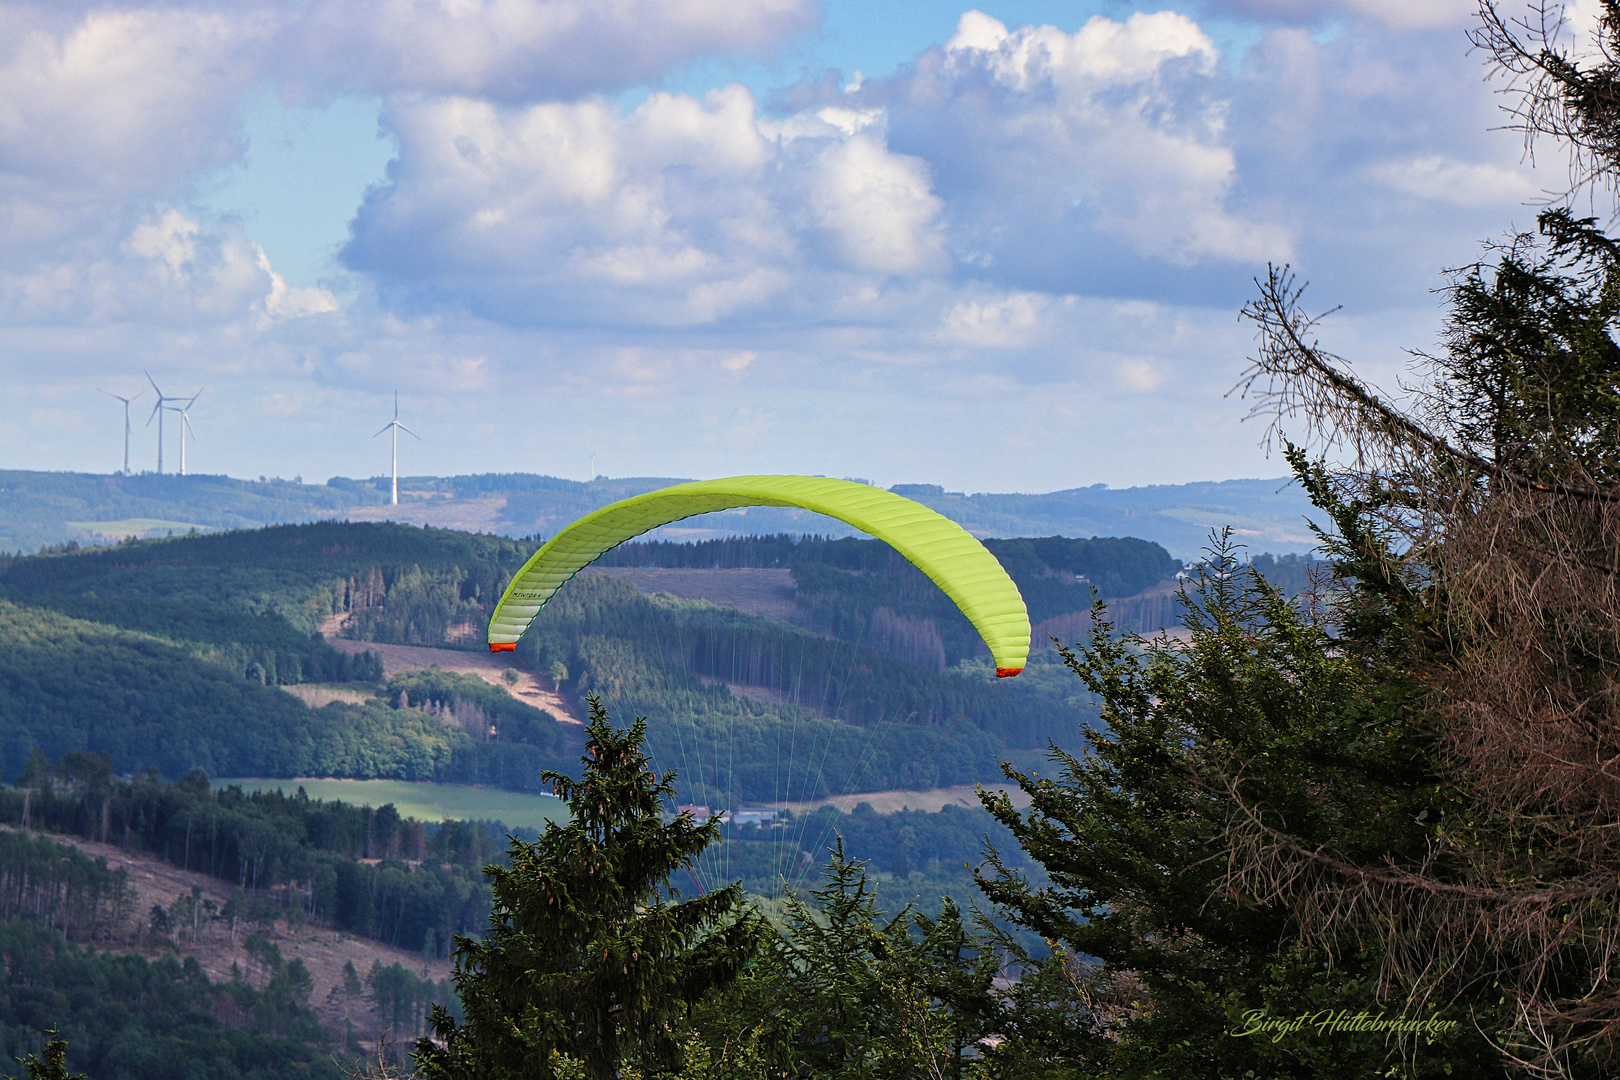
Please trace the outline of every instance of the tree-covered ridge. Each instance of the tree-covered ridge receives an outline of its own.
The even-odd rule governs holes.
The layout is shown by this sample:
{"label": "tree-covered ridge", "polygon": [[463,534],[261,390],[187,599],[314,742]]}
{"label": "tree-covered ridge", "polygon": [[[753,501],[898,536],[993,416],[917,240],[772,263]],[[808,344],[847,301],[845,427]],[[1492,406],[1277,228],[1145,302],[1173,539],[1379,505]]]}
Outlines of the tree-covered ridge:
{"label": "tree-covered ridge", "polygon": [[[810,629],[859,642],[938,670],[985,651],[970,623],[933,582],[889,545],[876,539],[775,536],[727,538],[689,543],[650,541],[621,545],[598,560],[602,565],[726,569],[753,567],[791,568],[796,584],[796,601]],[[1059,615],[1089,611],[1094,590],[1104,597],[1130,597],[1172,578],[1183,566],[1157,544],[1130,538],[1054,538],[988,539],[983,541],[1019,587],[1034,624]]]}
{"label": "tree-covered ridge", "polygon": [[109,868],[105,859],[93,859],[74,848],[26,832],[7,829],[0,831],[0,922],[28,916],[74,940],[92,940],[131,917],[134,893],[125,870]]}
{"label": "tree-covered ridge", "polygon": [[[410,676],[434,682],[383,688],[371,702],[307,709],[268,688],[278,684],[375,679],[377,663],[339,653],[310,631],[335,615],[350,638],[439,645],[456,636],[478,637],[490,601],[530,549],[499,538],[389,525],[316,524],[146,542],[16,561],[0,579],[12,606],[0,609],[0,638],[15,644],[0,666],[14,693],[0,708],[0,775],[15,776],[36,744],[53,757],[69,751],[107,752],[120,772],[154,765],[171,777],[198,766],[215,775],[310,775],[490,783],[531,792],[564,751],[557,725],[493,687],[449,676]],[[920,788],[996,777],[998,759],[1025,759],[1053,738],[1067,743],[1091,711],[1071,699],[1013,683],[992,685],[945,670],[940,625],[962,656],[979,647],[971,628],[933,583],[877,542],[764,539],[759,544],[796,561],[803,601],[820,634],[706,604],[642,596],[625,584],[584,577],[566,586],[527,638],[519,658],[575,700],[597,692],[617,710],[660,718],[652,736],[654,753],[683,773],[684,796],[698,802],[791,801],[900,786]],[[1085,605],[1091,587],[1049,561],[1143,581],[1175,565],[1159,548],[1134,541],[1065,541],[1048,539],[1005,546],[1027,588],[1065,594],[1050,606]]]}
{"label": "tree-covered ridge", "polygon": [[458,599],[495,597],[534,547],[504,538],[392,524],[326,522],[149,541],[139,541],[51,556],[14,560],[0,579],[0,586],[14,593],[94,594],[98,597],[163,599],[185,604],[279,614],[304,633],[313,633],[324,619],[351,608],[356,590],[369,590],[367,607],[395,584],[395,579],[412,571],[454,581]]}
{"label": "tree-covered ridge", "polygon": [[[517,790],[538,791],[540,771],[566,757],[563,739],[550,716],[485,686],[440,673],[416,706],[396,692],[363,704],[334,703],[313,709],[266,682],[312,672],[301,668],[267,672],[253,659],[241,668],[229,641],[202,658],[189,646],[0,599],[0,777],[16,778],[36,747],[52,757],[83,751],[107,754],[120,773],[152,767],[171,777],[199,767],[214,775],[337,776],[496,784]],[[474,726],[470,705],[496,721],[496,733]],[[324,655],[354,663],[322,645]]]}
{"label": "tree-covered ridge", "polygon": [[216,607],[167,598],[98,595],[94,593],[15,592],[11,596],[23,606],[51,611],[79,620],[147,635],[181,646],[196,657],[236,670],[251,680],[271,685],[311,682],[376,682],[382,678],[382,667],[373,654],[344,654],[326,644],[318,635],[299,631],[281,615],[270,612],[252,613],[232,607]]}
{"label": "tree-covered ridge", "polygon": [[[558,673],[570,695],[596,694],[613,710],[656,718],[648,743],[663,767],[681,769],[683,799],[731,806],[740,801],[789,801],[895,787],[926,788],[992,778],[995,761],[1058,739],[1069,743],[1090,713],[1006,681],[989,687],[974,678],[928,670],[853,642],[828,639],[791,626],[703,603],[640,594],[625,581],[590,576],[574,579],[554,598],[519,646],[518,657],[539,671]],[[726,683],[769,692],[750,697],[734,693]]]}
{"label": "tree-covered ridge", "polygon": [[[271,905],[272,917],[310,920],[407,949],[444,955],[452,935],[481,925],[489,897],[479,871],[499,854],[501,830],[488,823],[449,822],[433,826],[401,817],[391,805],[373,808],[285,795],[278,791],[247,794],[237,787],[213,789],[202,772],[193,773],[172,784],[151,773],[125,779],[113,775],[105,758],[76,753],[65,757],[53,768],[37,755],[19,788],[0,789],[0,822],[118,844],[127,850],[150,854],[181,868],[210,875],[242,890],[246,898]],[[0,864],[9,867],[10,848],[0,848]],[[110,895],[114,882],[95,895]]]}

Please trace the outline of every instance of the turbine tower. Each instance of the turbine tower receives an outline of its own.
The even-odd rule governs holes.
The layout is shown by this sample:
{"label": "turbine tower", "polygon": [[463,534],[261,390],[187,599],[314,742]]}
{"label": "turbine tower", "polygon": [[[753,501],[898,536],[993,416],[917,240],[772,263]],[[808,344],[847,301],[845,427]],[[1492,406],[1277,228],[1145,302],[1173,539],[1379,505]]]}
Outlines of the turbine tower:
{"label": "turbine tower", "polygon": [[398,395],[395,391],[394,416],[390,423],[373,435],[373,439],[385,432],[392,431],[391,437],[392,459],[392,504],[397,505],[399,501],[398,494],[397,443],[398,432],[403,431],[415,438],[421,438],[400,423],[398,416]]}
{"label": "turbine tower", "polygon": [[101,392],[120,401],[124,404],[124,413],[125,417],[123,475],[130,475],[129,452],[131,429],[129,406],[132,401],[144,394],[144,390],[140,390],[134,395],[127,397],[115,394],[98,387]]}
{"label": "turbine tower", "polygon": [[179,414],[182,424],[182,429],[180,435],[180,475],[186,475],[186,439],[188,435],[195,441],[194,432],[189,422],[189,409],[203,390],[199,390],[196,394],[183,405],[178,407],[166,406],[169,411],[174,411]]}
{"label": "turbine tower", "polygon": [[[153,417],[157,419],[159,428],[158,435],[158,459],[157,472],[161,475],[163,471],[163,411],[182,411],[190,406],[196,395],[184,406],[177,409],[167,403],[183,400],[177,396],[165,396],[150,375],[149,371],[145,373],[157,396],[157,401],[146,425],[150,427]],[[183,435],[182,437],[182,457],[184,452]]]}

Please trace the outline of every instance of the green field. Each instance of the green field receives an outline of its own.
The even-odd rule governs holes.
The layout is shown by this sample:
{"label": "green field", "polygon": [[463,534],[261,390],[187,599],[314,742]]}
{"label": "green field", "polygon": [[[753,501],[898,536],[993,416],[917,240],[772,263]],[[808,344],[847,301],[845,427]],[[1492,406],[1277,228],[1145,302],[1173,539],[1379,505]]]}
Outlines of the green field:
{"label": "green field", "polygon": [[70,528],[95,534],[107,539],[121,539],[128,536],[144,537],[165,530],[172,533],[184,533],[194,529],[205,531],[207,527],[199,527],[193,523],[151,518],[130,518],[113,521],[68,521],[63,523]]}
{"label": "green field", "polygon": [[545,796],[510,792],[488,787],[393,780],[309,779],[220,778],[214,782],[216,786],[239,785],[248,791],[281,790],[292,795],[301,785],[310,798],[377,807],[392,803],[401,816],[426,821],[461,820],[496,820],[510,827],[539,829],[546,821],[566,819],[567,813],[561,800]]}

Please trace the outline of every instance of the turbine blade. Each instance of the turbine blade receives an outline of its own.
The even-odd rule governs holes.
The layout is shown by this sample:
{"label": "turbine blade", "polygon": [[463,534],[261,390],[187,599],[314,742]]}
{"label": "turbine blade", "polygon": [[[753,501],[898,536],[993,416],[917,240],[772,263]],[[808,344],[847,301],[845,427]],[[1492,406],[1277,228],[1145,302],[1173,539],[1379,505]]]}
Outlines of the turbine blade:
{"label": "turbine blade", "polygon": [[390,424],[386,425],[376,433],[374,434],[373,438],[377,437],[386,432],[391,428],[395,426],[395,422],[391,422]]}
{"label": "turbine blade", "polygon": [[395,422],[400,430],[405,432],[420,440],[420,436],[418,436],[404,425],[397,422]]}
{"label": "turbine blade", "polygon": [[163,398],[162,392],[150,375],[148,371],[143,371],[160,400]]}

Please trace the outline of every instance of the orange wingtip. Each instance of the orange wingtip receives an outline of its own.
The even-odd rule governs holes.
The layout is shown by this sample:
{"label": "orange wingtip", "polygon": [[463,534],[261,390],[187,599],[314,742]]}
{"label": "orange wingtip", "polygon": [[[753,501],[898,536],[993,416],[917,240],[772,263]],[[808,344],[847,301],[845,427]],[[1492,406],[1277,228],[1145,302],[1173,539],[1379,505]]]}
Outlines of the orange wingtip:
{"label": "orange wingtip", "polygon": [[494,642],[490,642],[489,646],[490,652],[514,652],[516,648],[516,642],[510,642],[502,643]]}
{"label": "orange wingtip", "polygon": [[1013,668],[1009,667],[1005,668],[999,666],[996,670],[996,674],[998,678],[1006,678],[1015,676],[1021,673],[1022,667]]}

